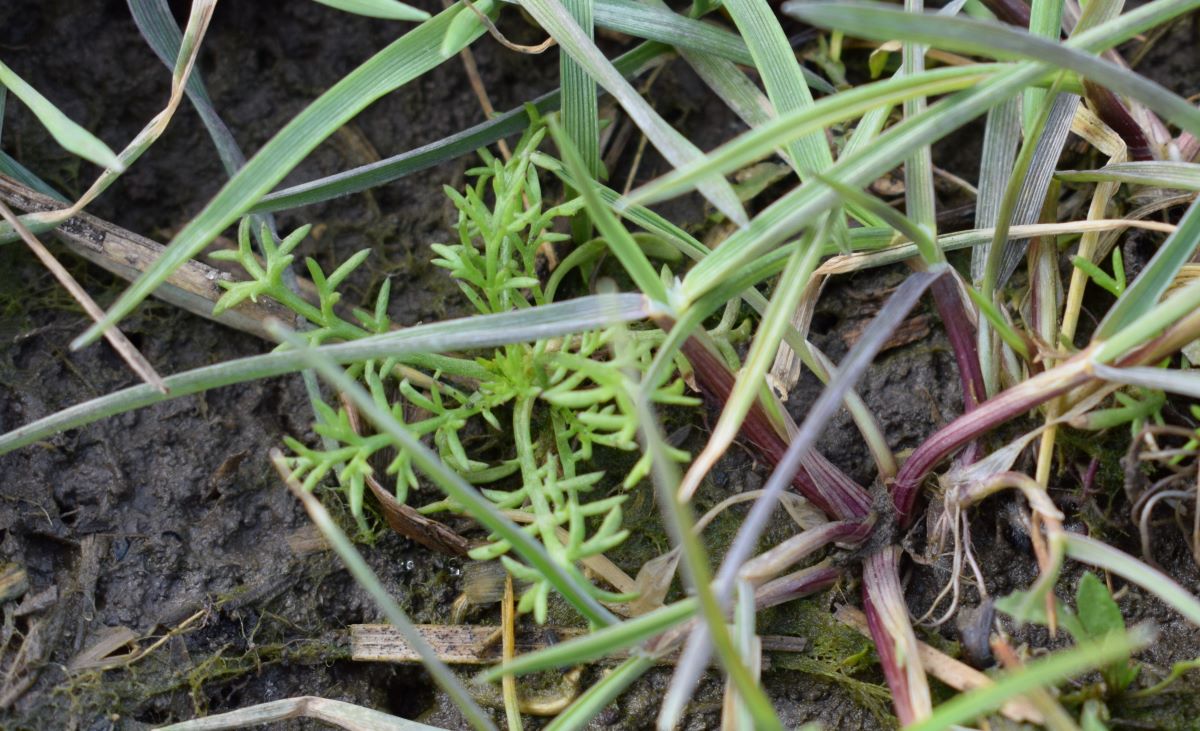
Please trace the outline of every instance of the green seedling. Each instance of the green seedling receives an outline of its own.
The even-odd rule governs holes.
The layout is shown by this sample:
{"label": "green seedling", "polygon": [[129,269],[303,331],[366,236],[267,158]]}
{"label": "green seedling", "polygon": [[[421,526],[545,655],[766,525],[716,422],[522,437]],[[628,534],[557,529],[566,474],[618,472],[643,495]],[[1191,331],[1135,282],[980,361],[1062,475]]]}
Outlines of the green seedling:
{"label": "green seedling", "polygon": [[[646,371],[662,333],[643,331],[618,353],[609,352],[615,331],[601,328],[574,336],[508,345],[467,358],[447,358],[404,364],[394,358],[366,360],[349,368],[375,401],[414,434],[430,440],[442,461],[503,509],[528,516],[522,520],[555,560],[567,566],[617,547],[629,533],[621,527],[623,494],[606,494],[606,472],[589,469],[597,448],[636,450],[637,420],[634,405],[621,386],[622,370]],[[578,197],[553,206],[545,202],[537,169],[530,160],[545,136],[545,128],[535,125],[525,134],[508,163],[482,152],[483,165],[467,171],[474,182],[462,192],[445,189],[458,212],[456,243],[432,245],[435,265],[446,270],[479,315],[490,315],[546,305],[551,301],[538,275],[539,250],[567,238],[554,227],[583,209]],[[360,251],[327,275],[313,259],[306,260],[318,299],[313,304],[289,290],[282,279],[309,227],[296,230],[276,246],[267,235],[263,264],[251,252],[248,225],[242,225],[237,251],[218,252],[214,257],[239,262],[250,278],[245,282],[221,283],[229,290],[216,306],[223,310],[245,299],[272,298],[306,320],[311,328],[301,333],[310,345],[361,338],[390,330],[387,281],[381,288],[372,311],[352,310],[353,322],[341,316],[339,288],[370,252]],[[289,468],[309,491],[332,473],[342,487],[364,536],[371,533],[363,511],[367,479],[381,470],[391,479],[397,500],[408,501],[420,483],[408,451],[394,450],[387,435],[361,433],[351,411],[319,402],[316,431],[325,443],[317,448],[288,437]],[[512,546],[496,539],[471,553],[476,560],[503,558],[513,575],[529,584],[518,607],[545,621],[551,586],[539,573],[505,556]],[[678,376],[653,392],[654,403],[687,406],[698,402],[683,394],[684,382]],[[627,489],[646,476],[651,463],[643,457],[619,481]],[[423,513],[464,512],[456,500],[446,499],[420,506]],[[604,601],[621,601],[631,597],[595,590]],[[673,459],[687,459],[686,453],[672,449]],[[558,529],[566,530],[567,540],[559,540]]]}
{"label": "green seedling", "polygon": [[[1091,572],[1086,572],[1081,579],[1076,591],[1074,611],[1055,598],[1057,621],[1072,637],[1078,646],[1102,641],[1111,635],[1124,635],[1127,628],[1119,607],[1105,584]],[[1125,655],[1100,667],[1104,694],[1109,697],[1124,694],[1139,675],[1140,666]],[[1044,601],[1028,601],[1028,592],[1017,591],[996,601],[996,608],[1019,621],[1045,625],[1049,622]]]}

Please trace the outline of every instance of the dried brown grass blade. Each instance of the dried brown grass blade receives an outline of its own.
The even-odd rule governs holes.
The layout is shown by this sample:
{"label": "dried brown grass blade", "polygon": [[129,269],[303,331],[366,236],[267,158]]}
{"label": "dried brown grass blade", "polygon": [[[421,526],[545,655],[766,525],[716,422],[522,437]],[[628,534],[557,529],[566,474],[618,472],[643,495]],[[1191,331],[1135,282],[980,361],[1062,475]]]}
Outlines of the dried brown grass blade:
{"label": "dried brown grass blade", "polygon": [[[94,321],[100,321],[104,315],[103,311],[77,281],[29,230],[5,203],[0,202],[0,215],[9,223],[42,263],[81,306]],[[165,395],[168,391],[161,377],[149,362],[116,327],[105,330],[105,337],[121,357],[142,380]]]}

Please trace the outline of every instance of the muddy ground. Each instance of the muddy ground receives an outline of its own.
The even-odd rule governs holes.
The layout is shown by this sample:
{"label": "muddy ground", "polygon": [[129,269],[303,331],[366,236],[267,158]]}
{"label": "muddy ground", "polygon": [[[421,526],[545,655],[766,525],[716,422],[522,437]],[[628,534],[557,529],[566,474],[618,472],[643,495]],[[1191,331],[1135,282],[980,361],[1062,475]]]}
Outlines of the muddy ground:
{"label": "muddy ground", "polygon": [[[267,451],[288,434],[311,440],[309,410],[299,378],[282,378],[180,399],[51,438],[0,459],[0,558],[28,571],[28,591],[5,605],[6,621],[27,638],[25,662],[0,690],[0,726],[17,729],[138,729],[291,696],[314,695],[347,700],[451,729],[462,720],[419,668],[350,662],[345,625],[379,620],[379,612],[329,553],[302,548],[308,520],[268,466]],[[309,2],[226,2],[217,11],[200,64],[216,108],[250,154],[312,99],[407,28],[404,24],[358,19]],[[0,7],[0,57],[79,121],[118,148],[157,112],[167,95],[169,75],[141,41],[123,3],[11,0]],[[439,192],[442,184],[461,185],[469,159],[437,167],[381,189],[278,217],[283,231],[309,221],[318,227],[305,249],[326,267],[365,246],[374,248],[373,264],[351,282],[349,297],[371,295],[383,277],[393,277],[393,319],[404,324],[433,320],[464,311],[443,273],[429,265],[428,244],[450,238],[451,207]],[[0,251],[0,429],[6,430],[133,382],[106,344],[73,353],[66,347],[86,318],[22,246],[1,246]],[[806,652],[772,657],[766,685],[788,726],[814,720],[831,729],[887,728],[888,695],[861,639],[829,618],[829,607],[858,597],[852,580],[825,595],[770,611],[763,631],[810,637]],[[287,182],[306,180],[427,143],[484,118],[456,59],[374,106],[310,157]],[[130,229],[164,241],[214,194],[225,176],[197,118],[186,105],[163,139],[89,211]],[[881,420],[894,449],[909,449],[961,409],[953,357],[930,312],[914,340],[890,350],[872,367],[859,390]],[[171,373],[266,350],[263,342],[151,301],[124,322],[123,329],[161,372]],[[461,566],[387,532],[362,551],[386,585],[417,622],[447,622]],[[816,342],[836,358],[902,271],[850,277],[829,287],[816,315]],[[86,188],[96,171],[63,153],[16,103],[10,103],[3,131],[3,148],[71,197]],[[657,79],[654,100],[666,117],[707,148],[738,130],[682,65],[675,62]],[[975,538],[993,596],[1030,584],[1034,566],[1025,541],[1009,529],[999,500],[976,519]],[[557,64],[511,53],[485,38],[476,49],[480,72],[497,108],[506,109],[553,87]],[[1127,616],[1158,620],[1165,637],[1145,659],[1157,669],[1200,655],[1197,632],[1155,603],[1131,591],[1121,601]],[[145,639],[185,627],[135,665],[102,671],[76,668],[86,651],[122,627]],[[594,728],[647,728],[670,674],[658,669],[601,715]],[[736,449],[699,494],[700,508],[762,484],[766,469]],[[1183,691],[1147,704],[1114,707],[1126,727],[1183,727],[1196,716]],[[874,473],[856,432],[844,413],[826,432],[821,449],[856,478],[869,483]],[[1120,494],[1120,437],[1099,449],[1113,537],[1134,550]],[[666,544],[659,527],[648,518],[616,558],[631,572]],[[718,724],[721,684],[711,675],[701,686],[685,726],[702,730]],[[1200,580],[1182,541],[1166,530],[1157,558],[1193,590]],[[922,613],[945,579],[944,570],[918,567],[908,577],[912,610]],[[108,274],[64,256],[76,276],[106,305],[121,289]],[[956,136],[955,155],[938,163],[970,177],[978,129]],[[806,377],[787,402],[799,420],[818,386]],[[536,42],[540,34],[510,14],[504,27],[515,39]],[[1080,492],[1077,476],[1061,475],[1058,497]],[[697,220],[699,208],[685,203],[671,210],[678,220]],[[1186,94],[1197,90],[1171,70],[1165,80]],[[1170,68],[1169,55],[1147,60],[1143,72]],[[689,447],[699,447],[708,415],[700,414]],[[630,497],[633,506],[653,504],[644,485]],[[641,177],[662,171],[661,163],[647,159]],[[714,551],[728,539],[728,527],[711,536]],[[295,721],[274,728],[317,728],[317,723]],[[2,662],[6,672],[15,661],[12,641]],[[958,638],[949,625],[939,631],[947,643]],[[1185,24],[1175,44],[1193,42]],[[778,522],[772,537],[785,537],[786,523]]]}

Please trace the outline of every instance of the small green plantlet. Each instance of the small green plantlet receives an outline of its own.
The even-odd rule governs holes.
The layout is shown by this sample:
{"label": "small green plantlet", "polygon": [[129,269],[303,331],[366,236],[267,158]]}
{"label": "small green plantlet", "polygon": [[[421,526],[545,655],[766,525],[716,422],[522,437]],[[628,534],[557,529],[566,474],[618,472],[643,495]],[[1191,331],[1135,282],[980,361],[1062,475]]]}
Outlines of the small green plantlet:
{"label": "small green plantlet", "polygon": [[1112,395],[1117,405],[1103,409],[1097,409],[1079,418],[1072,420],[1072,426],[1079,429],[1100,430],[1128,424],[1135,439],[1149,420],[1160,426],[1166,423],[1160,411],[1166,404],[1166,394],[1162,391],[1131,386],[1130,392],[1117,391]]}
{"label": "small green plantlet", "polygon": [[[1078,614],[1078,624],[1064,622],[1064,626],[1071,632],[1077,643],[1100,639],[1111,633],[1125,633],[1126,626],[1118,606],[1104,583],[1090,571],[1083,575],[1076,592],[1076,607]],[[1126,657],[1102,668],[1101,672],[1110,693],[1122,694],[1138,676],[1139,666]]]}
{"label": "small green plantlet", "polygon": [[1115,297],[1120,297],[1126,289],[1126,279],[1121,252],[1119,248],[1114,248],[1112,260],[1114,274],[1111,276],[1090,261],[1077,255],[1071,259],[1073,265],[1083,271],[1093,281]]}
{"label": "small green plantlet", "polygon": [[[1101,640],[1113,633],[1125,634],[1126,626],[1119,608],[1105,584],[1092,573],[1088,572],[1082,576],[1076,592],[1076,608],[1074,612],[1056,598],[1056,614],[1059,624],[1070,633],[1075,642],[1080,645]],[[996,608],[1020,622],[1031,622],[1044,625],[1048,623],[1044,601],[1029,601],[1030,592],[1018,591],[996,601]],[[1138,676],[1140,669],[1127,655],[1101,668],[1106,694],[1113,695],[1124,693]]]}
{"label": "small green plantlet", "polygon": [[[636,450],[636,410],[621,384],[623,370],[646,371],[663,336],[658,330],[634,333],[629,347],[610,353],[616,330],[597,330],[574,336],[506,346],[468,360],[448,357],[405,363],[390,359],[353,364],[347,371],[362,382],[376,403],[417,435],[429,439],[443,461],[472,484],[484,485],[483,494],[527,527],[556,561],[569,565],[615,548],[629,535],[621,526],[624,494],[604,494],[606,472],[587,469],[598,446],[627,451]],[[494,314],[548,304],[559,287],[545,287],[537,271],[540,248],[568,238],[554,228],[584,207],[577,197],[553,206],[544,200],[537,167],[530,162],[546,132],[537,124],[525,134],[507,163],[481,150],[482,165],[467,172],[474,182],[462,192],[445,189],[458,211],[457,243],[432,245],[435,265],[447,270],[478,314]],[[372,312],[354,310],[355,324],[340,317],[338,287],[370,253],[362,250],[327,276],[312,258],[306,262],[317,292],[317,303],[310,303],[287,289],[282,276],[308,228],[299,229],[276,246],[267,235],[265,266],[251,251],[248,224],[242,223],[238,251],[220,252],[215,257],[238,262],[251,277],[247,282],[223,283],[229,290],[217,305],[223,310],[245,299],[272,298],[307,320],[312,328],[302,333],[311,344],[360,338],[391,329],[387,311],[389,289],[385,281]],[[399,500],[405,501],[420,484],[407,452],[394,452],[386,435],[360,433],[349,411],[319,402],[316,431],[325,444],[314,448],[288,437],[289,467],[308,490],[332,473],[336,477],[365,536],[371,534],[363,515],[366,481],[383,463]],[[507,557],[509,543],[494,539],[471,553],[476,560],[502,559],[513,575],[527,584],[518,608],[544,622],[551,585],[538,573]],[[694,405],[698,400],[684,395],[684,381],[677,377],[655,391],[652,399],[659,404]],[[645,456],[619,481],[626,489],[638,483],[651,467]],[[421,512],[463,511],[452,499],[422,505]],[[611,602],[632,599],[593,587],[597,598]],[[603,247],[581,246],[598,258]],[[682,461],[690,456],[676,449],[671,456]]]}

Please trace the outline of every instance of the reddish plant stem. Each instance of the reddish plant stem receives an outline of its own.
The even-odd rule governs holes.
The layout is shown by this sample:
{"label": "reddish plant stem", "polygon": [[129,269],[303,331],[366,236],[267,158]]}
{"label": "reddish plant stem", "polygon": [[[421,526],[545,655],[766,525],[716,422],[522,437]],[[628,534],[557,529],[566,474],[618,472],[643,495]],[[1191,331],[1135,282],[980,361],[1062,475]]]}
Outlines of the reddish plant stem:
{"label": "reddish plant stem", "polygon": [[1066,379],[1058,368],[1040,374],[1016,387],[1011,388],[984,402],[975,411],[962,415],[925,440],[912,454],[899,471],[893,483],[891,493],[901,527],[907,527],[911,520],[914,505],[924,479],[935,466],[957,449],[999,425],[1056,397],[1087,381],[1090,377],[1082,369]]}
{"label": "reddish plant stem", "polygon": [[[973,412],[961,416],[935,433],[919,446],[904,464],[892,483],[891,492],[899,525],[904,528],[910,524],[914,505],[924,479],[935,466],[954,451],[991,429],[1019,415],[1094,379],[1086,365],[1094,350],[1092,346],[1052,369],[1041,373],[985,402]],[[1155,362],[1175,352],[1195,339],[1200,331],[1200,309],[1186,315],[1162,333],[1114,360],[1112,366],[1123,367]]]}
{"label": "reddish plant stem", "polygon": [[766,583],[755,591],[755,608],[759,611],[822,591],[834,585],[843,573],[841,568],[825,564],[818,565],[797,571]]}
{"label": "reddish plant stem", "polygon": [[[793,487],[826,514],[838,520],[854,520],[864,518],[870,511],[871,499],[865,490],[817,452],[810,450],[792,481]],[[705,395],[722,405],[728,400],[735,383],[735,376],[723,362],[695,337],[688,337],[680,349],[693,367],[696,384]],[[774,466],[780,462],[787,450],[787,443],[760,403],[755,401],[740,428],[747,440],[760,450],[765,461]]]}
{"label": "reddish plant stem", "polygon": [[1029,28],[1031,11],[1029,5],[1022,0],[983,0],[985,6],[995,14],[999,20],[1012,25],[1024,28]]}
{"label": "reddish plant stem", "polygon": [[892,694],[893,706],[902,725],[906,726],[929,713],[931,702],[920,659],[916,654],[916,641],[909,619],[898,572],[900,549],[896,546],[890,546],[866,558],[863,567],[863,593],[864,611],[871,636],[874,641],[884,675]]}
{"label": "reddish plant stem", "polygon": [[986,398],[986,390],[977,350],[976,340],[967,310],[958,289],[953,273],[948,272],[937,279],[931,286],[934,302],[944,326],[955,356],[963,392],[964,413],[972,411]]}
{"label": "reddish plant stem", "polygon": [[1126,144],[1131,160],[1146,161],[1154,159],[1150,144],[1145,132],[1118,97],[1107,88],[1085,79],[1083,83],[1086,98],[1100,119],[1117,132]]}

